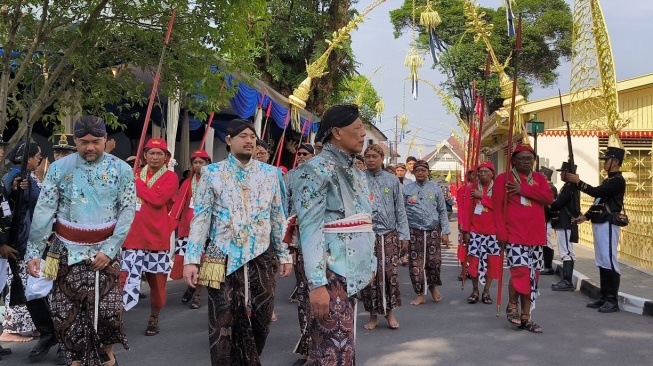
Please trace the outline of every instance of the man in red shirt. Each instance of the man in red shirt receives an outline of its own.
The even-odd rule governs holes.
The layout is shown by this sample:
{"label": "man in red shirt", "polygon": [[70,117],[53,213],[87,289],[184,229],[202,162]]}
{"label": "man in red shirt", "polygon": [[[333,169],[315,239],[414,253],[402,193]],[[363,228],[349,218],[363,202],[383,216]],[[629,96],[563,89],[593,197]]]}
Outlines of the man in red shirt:
{"label": "man in red shirt", "polygon": [[461,272],[458,277],[458,281],[462,281],[464,276],[466,275],[466,269],[464,264],[467,259],[467,252],[466,243],[463,241],[464,237],[464,232],[463,227],[469,219],[470,212],[469,211],[469,203],[473,186],[476,184],[476,167],[471,167],[467,172],[467,178],[464,185],[457,190],[456,200],[457,204],[457,210],[459,237],[459,245],[457,251],[457,258],[461,265]]}
{"label": "man in red shirt", "polygon": [[[542,333],[542,328],[530,320],[530,313],[537,295],[537,284],[543,263],[542,247],[546,244],[546,229],[544,213],[544,206],[549,205],[553,202],[553,194],[543,174],[533,174],[533,167],[536,157],[532,147],[526,144],[519,144],[512,155],[512,168],[509,172],[498,175],[494,183],[493,202],[495,223],[499,245],[507,250],[507,263],[510,268],[509,297],[509,304],[506,310],[508,320],[526,330],[536,333]],[[517,305],[521,299],[521,318]],[[507,202],[506,210],[504,215],[504,206]],[[507,201],[503,201],[507,194]]]}
{"label": "man in red shirt", "polygon": [[472,185],[468,207],[472,212],[471,223],[468,216],[463,222],[462,228],[463,232],[463,242],[467,245],[468,253],[467,260],[469,264],[468,269],[473,285],[473,291],[467,299],[469,303],[476,303],[479,298],[479,281],[484,287],[481,299],[484,304],[493,304],[489,291],[493,279],[498,279],[502,272],[502,265],[500,257],[500,248],[496,238],[496,230],[494,226],[493,205],[492,198],[494,187],[494,166],[491,162],[487,161],[480,164],[477,169],[478,179],[478,185]]}
{"label": "man in red shirt", "polygon": [[[177,240],[175,248],[175,255],[172,269],[170,275],[171,279],[175,280],[182,279],[183,275],[183,266],[184,258],[188,243],[188,238],[190,231],[190,223],[194,215],[194,199],[199,183],[202,168],[211,163],[211,159],[208,153],[203,150],[196,150],[191,156],[192,176],[188,179],[184,180],[179,190],[179,197],[175,201],[174,205],[171,211],[174,218],[179,220],[177,231]],[[194,289],[189,286],[182,297],[182,302],[186,303],[192,300],[190,305],[191,309],[197,309],[201,307],[200,298],[202,290],[202,286],[198,284]]]}
{"label": "man in red shirt", "polygon": [[137,197],[135,218],[123,246],[120,280],[123,287],[123,304],[126,311],[137,305],[141,278],[141,273],[145,272],[148,283],[151,289],[151,315],[145,333],[148,337],[159,333],[158,320],[159,312],[166,302],[166,288],[167,277],[170,270],[170,224],[168,214],[172,205],[172,200],[177,190],[178,184],[178,176],[166,168],[171,156],[164,139],[151,138],[145,146],[144,153],[145,166],[136,170],[135,179]]}

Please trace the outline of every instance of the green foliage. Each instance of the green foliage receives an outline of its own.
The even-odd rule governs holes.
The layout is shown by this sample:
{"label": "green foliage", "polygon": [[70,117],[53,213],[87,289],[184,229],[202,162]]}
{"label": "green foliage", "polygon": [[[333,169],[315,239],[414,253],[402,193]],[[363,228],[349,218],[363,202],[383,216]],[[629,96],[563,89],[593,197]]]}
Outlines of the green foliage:
{"label": "green foliage", "polygon": [[[355,11],[349,8],[357,1],[345,0],[268,0],[268,11],[270,15],[270,25],[265,31],[263,37],[264,51],[256,60],[256,66],[260,70],[262,79],[275,90],[286,96],[291,95],[293,91],[306,77],[306,64],[314,61],[329,47],[324,39],[330,39],[333,32],[347,24],[355,16]],[[355,68],[354,56],[348,41],[342,49],[336,49],[330,56],[328,64],[329,73],[312,81],[312,89],[306,108],[317,114],[322,113],[341,82],[353,75]]]}
{"label": "green foliage", "polygon": [[[526,98],[535,84],[546,87],[553,85],[558,77],[556,70],[562,60],[568,60],[571,55],[572,14],[568,5],[564,0],[518,0],[513,7],[516,17],[520,11],[523,15],[522,36],[523,34],[522,50],[519,61],[520,93]],[[437,2],[435,7],[442,19],[442,23],[437,27],[437,31],[446,48],[436,67],[447,76],[447,81],[442,84],[443,88],[461,101],[461,118],[468,119],[473,113],[471,86],[474,79],[479,81],[478,89],[482,90],[483,71],[487,53],[485,44],[481,41],[475,42],[473,34],[466,34],[466,20],[463,13],[463,0],[443,0]],[[508,38],[507,26],[504,8],[493,9],[481,8],[487,22],[495,25],[489,40],[500,62],[504,62],[513,50],[515,38]],[[411,31],[412,0],[404,0],[402,7],[390,12],[396,38],[406,31]],[[492,75],[488,81],[488,92],[489,114],[499,108],[502,103],[497,75]],[[428,53],[428,37],[423,27],[418,25],[419,37],[418,43],[420,48]],[[415,0],[418,6],[417,19],[422,8],[426,4],[426,0]],[[507,75],[512,75],[514,70],[512,62],[506,69]]]}
{"label": "green foliage", "polygon": [[368,78],[362,75],[356,75],[344,80],[338,85],[336,91],[329,100],[329,104],[352,103],[360,102],[360,113],[362,121],[367,124],[374,124],[376,115],[375,104],[379,100],[379,96]]}
{"label": "green foliage", "polygon": [[[66,113],[90,113],[103,115],[110,124],[116,125],[118,117],[105,113],[105,105],[125,102],[143,105],[147,103],[147,94],[160,58],[164,38],[173,8],[177,11],[167,51],[164,58],[158,98],[162,99],[182,89],[181,104],[200,118],[209,110],[216,110],[235,90],[226,88],[220,93],[224,80],[224,72],[214,72],[210,66],[217,65],[228,74],[236,70],[252,74],[255,70],[253,60],[261,51],[261,35],[268,22],[265,0],[236,0],[227,2],[207,0],[189,2],[180,0],[154,1],[114,1],[102,0],[91,2],[75,0],[65,1],[7,0],[0,10],[0,42],[5,52],[1,58],[0,101],[0,131],[4,130],[10,119],[20,121],[19,129],[10,142],[14,143],[22,136],[27,124],[42,120],[53,123]],[[119,77],[114,78],[111,67],[120,69]],[[15,60],[10,57],[11,50],[21,52]]]}

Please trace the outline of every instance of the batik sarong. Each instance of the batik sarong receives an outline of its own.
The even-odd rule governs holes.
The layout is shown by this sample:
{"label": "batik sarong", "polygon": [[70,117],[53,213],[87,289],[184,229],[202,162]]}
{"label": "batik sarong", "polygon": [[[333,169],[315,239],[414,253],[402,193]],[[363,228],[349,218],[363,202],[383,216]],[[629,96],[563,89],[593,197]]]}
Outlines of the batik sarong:
{"label": "batik sarong", "polygon": [[510,269],[511,278],[513,286],[519,294],[530,295],[531,305],[531,309],[535,309],[535,300],[538,294],[539,271],[543,268],[543,246],[531,246],[515,244],[507,244],[506,249],[507,264]]}
{"label": "batik sarong", "polygon": [[61,256],[57,278],[54,282],[51,301],[51,313],[55,329],[56,336],[68,366],[74,361],[80,361],[83,366],[99,366],[110,360],[103,347],[118,343],[123,345],[125,349],[129,349],[122,320],[122,298],[119,280],[120,266],[119,261],[115,259],[111,261],[107,267],[99,272],[99,292],[98,321],[97,332],[94,328],[95,304],[95,272],[88,261],[77,263],[71,266],[67,266],[67,254],[65,250]]}
{"label": "batik sarong", "polygon": [[299,246],[296,251],[296,264],[294,269],[296,277],[296,286],[294,294],[298,307],[298,316],[300,328],[300,338],[295,348],[294,353],[304,356],[308,356],[310,340],[310,334],[308,330],[310,315],[310,307],[309,292],[306,278],[303,257]]}
{"label": "batik sarong", "polygon": [[441,237],[439,228],[429,231],[424,231],[410,227],[409,260],[409,272],[415,293],[419,295],[425,295],[427,290],[433,287],[442,285],[441,276]]}
{"label": "batik sarong", "polygon": [[124,249],[122,252],[121,271],[126,275],[123,293],[123,303],[126,311],[134,307],[138,302],[139,298],[142,273],[163,274],[167,275],[170,271],[170,260],[169,251],[155,251],[136,249]]}
{"label": "batik sarong", "polygon": [[274,308],[274,297],[276,282],[275,277],[279,264],[272,245],[267,251],[247,263],[225,278],[225,282],[220,284],[220,290],[208,286],[208,297],[209,337],[212,366],[237,366],[260,365],[260,356],[264,348],[270,328],[271,319]]}
{"label": "batik sarong", "polygon": [[375,276],[370,284],[362,290],[362,297],[365,310],[373,314],[378,314],[387,315],[387,312],[401,306],[401,298],[398,281],[398,269],[400,249],[401,246],[398,233],[395,231],[382,236],[376,234],[375,249],[375,255],[377,259],[377,267]]}
{"label": "batik sarong", "polygon": [[305,366],[351,366],[355,365],[356,296],[347,297],[347,279],[328,269],[326,271],[327,283],[326,287],[329,294],[329,316],[322,320],[315,319],[311,315],[310,326],[310,334],[311,338],[309,358]]}
{"label": "batik sarong", "polygon": [[[11,287],[13,279],[13,274],[8,264],[6,267],[6,296],[4,300],[4,304],[3,331],[7,333],[27,333],[35,330],[34,324],[26,305],[25,304],[12,306],[9,306],[10,301]],[[26,289],[28,276],[25,261],[20,259],[17,263],[20,278],[24,288]]]}
{"label": "batik sarong", "polygon": [[499,279],[502,269],[502,265],[500,255],[500,247],[495,235],[487,235],[470,232],[470,241],[468,251],[468,260],[469,264],[468,271],[471,277],[478,277],[480,285],[486,285],[486,276],[492,279]]}

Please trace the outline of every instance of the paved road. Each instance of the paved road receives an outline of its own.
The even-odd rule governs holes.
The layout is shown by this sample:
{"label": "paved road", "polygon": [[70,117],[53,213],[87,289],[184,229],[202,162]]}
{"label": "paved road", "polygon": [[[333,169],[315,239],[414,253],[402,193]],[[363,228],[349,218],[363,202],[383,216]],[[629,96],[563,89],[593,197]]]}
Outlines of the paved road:
{"label": "paved road", "polygon": [[[517,330],[507,322],[502,312],[500,317],[496,317],[496,305],[467,304],[465,300],[471,290],[469,281],[466,291],[462,291],[456,277],[460,270],[455,261],[455,247],[443,252],[443,301],[437,304],[432,302],[416,307],[409,304],[413,297],[406,267],[401,267],[400,274],[403,306],[396,311],[401,327],[397,330],[389,330],[381,318],[379,329],[366,331],[362,326],[367,319],[360,302],[357,342],[358,365],[382,366],[389,365],[559,365],[651,365],[653,361],[653,318],[629,313],[601,314],[585,307],[586,297],[578,293],[556,293],[549,290],[550,284],[559,279],[554,276],[542,276],[541,293],[533,319],[544,328],[544,333],[539,335]],[[146,299],[125,316],[131,351],[119,350],[117,354],[121,366],[209,365],[206,300],[200,310],[190,310],[179,300],[184,287],[180,282],[169,283],[169,305],[162,311],[161,335],[146,338],[143,334],[149,312],[149,303]],[[277,310],[279,321],[273,324],[263,356],[263,366],[289,366],[297,359],[291,352],[297,340],[298,330],[296,306],[287,300],[295,280],[281,279],[278,283]],[[26,353],[35,344],[31,342],[26,344],[3,344],[15,350],[13,355],[3,357],[2,365],[26,365]],[[51,364],[52,358],[38,364],[43,365]]]}

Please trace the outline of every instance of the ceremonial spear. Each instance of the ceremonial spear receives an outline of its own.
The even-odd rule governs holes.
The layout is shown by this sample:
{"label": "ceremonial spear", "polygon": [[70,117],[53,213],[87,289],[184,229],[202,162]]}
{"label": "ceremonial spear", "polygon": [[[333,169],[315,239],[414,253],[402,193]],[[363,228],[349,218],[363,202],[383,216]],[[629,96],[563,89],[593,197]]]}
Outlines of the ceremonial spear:
{"label": "ceremonial spear", "polygon": [[154,78],[144,123],[134,163],[134,171],[140,167],[140,157],[149,124],[150,119],[155,97],[156,96],[165,53],[170,37],[176,13],[176,9],[173,9],[169,22],[164,42],[156,72]]}
{"label": "ceremonial spear", "polygon": [[[478,166],[480,153],[480,147],[482,139],[483,126],[485,110],[485,102],[487,91],[487,85],[490,72],[491,62],[491,58],[489,54],[487,55],[484,73],[484,82],[483,93],[482,93],[478,128],[476,132],[478,137],[475,146],[475,151],[473,155],[473,166]],[[465,258],[463,266],[464,266],[464,273],[461,285],[461,290],[464,290],[464,288],[468,263]],[[471,232],[471,223],[474,211],[470,203],[469,210],[469,219],[468,223]],[[472,197],[467,197],[471,202],[473,202]],[[477,181],[478,183],[478,176]]]}
{"label": "ceremonial spear", "polygon": [[[515,119],[515,110],[518,76],[518,63],[521,51],[522,23],[522,15],[520,12],[518,19],[518,23],[516,39],[514,50],[514,70],[510,111],[509,120],[509,125],[506,156],[505,167],[505,181],[508,182],[509,173],[511,168],[511,157],[513,149],[513,134]],[[498,317],[500,312],[503,280],[503,269],[499,278],[497,290],[497,311],[496,316]],[[508,195],[506,191],[503,198],[503,217],[505,221],[504,225],[507,225],[507,217]],[[502,267],[505,256],[505,247],[502,246],[500,256],[500,262]]]}

